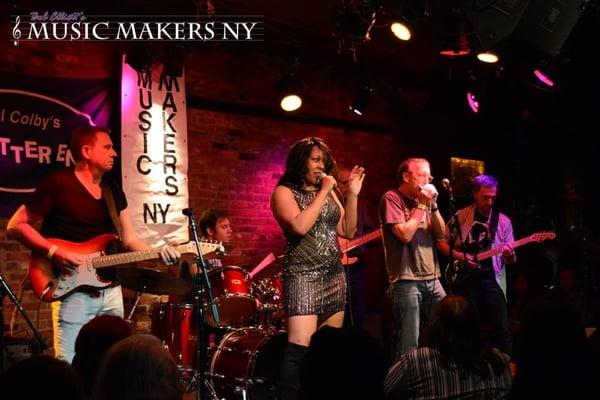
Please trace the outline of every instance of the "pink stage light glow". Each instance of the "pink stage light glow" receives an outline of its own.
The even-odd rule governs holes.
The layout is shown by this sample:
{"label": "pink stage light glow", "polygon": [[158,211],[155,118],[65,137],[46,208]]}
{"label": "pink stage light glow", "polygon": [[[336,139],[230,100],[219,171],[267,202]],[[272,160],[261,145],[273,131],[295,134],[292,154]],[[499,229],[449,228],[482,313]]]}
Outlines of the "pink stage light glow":
{"label": "pink stage light glow", "polygon": [[470,108],[474,113],[478,113],[479,109],[479,102],[474,94],[470,92],[467,92],[467,101]]}
{"label": "pink stage light glow", "polygon": [[535,69],[534,71],[534,75],[535,75],[537,79],[546,85],[550,87],[552,87],[554,86],[554,82],[550,79],[550,77],[545,74],[540,70],[539,69]]}

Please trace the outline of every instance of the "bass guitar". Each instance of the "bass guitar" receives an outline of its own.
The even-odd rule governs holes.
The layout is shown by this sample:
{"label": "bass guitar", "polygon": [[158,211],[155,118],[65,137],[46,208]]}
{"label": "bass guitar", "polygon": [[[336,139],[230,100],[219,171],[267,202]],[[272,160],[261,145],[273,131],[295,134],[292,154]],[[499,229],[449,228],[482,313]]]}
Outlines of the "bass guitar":
{"label": "bass guitar", "polygon": [[[85,261],[79,266],[68,273],[59,273],[53,263],[42,256],[32,254],[29,267],[29,273],[34,293],[37,297],[46,302],[52,302],[64,298],[74,291],[81,288],[96,289],[108,288],[112,282],[101,279],[95,272],[99,269],[142,261],[152,260],[160,258],[158,249],[152,249],[108,255],[103,254],[108,244],[118,239],[117,235],[105,234],[94,237],[88,241],[79,243],[53,238],[48,240],[60,248],[68,251],[85,255]],[[200,248],[203,254],[214,252],[225,252],[222,243],[207,241],[200,241]],[[181,254],[197,254],[195,242],[190,242],[173,247]]]}

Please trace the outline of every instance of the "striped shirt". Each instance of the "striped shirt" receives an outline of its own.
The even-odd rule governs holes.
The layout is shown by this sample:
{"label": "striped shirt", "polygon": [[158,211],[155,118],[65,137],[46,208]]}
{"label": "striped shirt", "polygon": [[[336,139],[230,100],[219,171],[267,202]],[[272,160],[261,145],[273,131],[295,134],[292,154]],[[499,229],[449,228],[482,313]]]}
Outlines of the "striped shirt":
{"label": "striped shirt", "polygon": [[450,368],[444,368],[441,359],[441,354],[436,350],[426,347],[422,347],[402,356],[398,362],[391,367],[385,380],[384,388],[387,399],[471,399],[475,400],[504,399],[508,397],[512,382],[508,365],[509,359],[507,355],[500,353],[505,361],[507,368],[500,375],[496,375],[489,365],[491,377],[485,379],[471,371],[460,368],[454,363],[450,361]]}

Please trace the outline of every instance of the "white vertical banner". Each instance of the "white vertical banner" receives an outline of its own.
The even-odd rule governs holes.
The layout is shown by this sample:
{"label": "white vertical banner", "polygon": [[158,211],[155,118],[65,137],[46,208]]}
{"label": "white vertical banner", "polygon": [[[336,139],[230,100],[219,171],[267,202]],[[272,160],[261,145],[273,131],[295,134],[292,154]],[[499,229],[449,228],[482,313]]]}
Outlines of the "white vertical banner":
{"label": "white vertical banner", "polygon": [[138,237],[153,246],[165,244],[175,244],[188,242],[188,220],[182,213],[183,209],[188,207],[188,179],[187,120],[184,77],[163,76],[159,71],[149,72],[138,72],[125,63],[125,55],[122,59],[121,107],[122,120],[121,125],[121,153],[123,189],[127,197],[131,218]]}

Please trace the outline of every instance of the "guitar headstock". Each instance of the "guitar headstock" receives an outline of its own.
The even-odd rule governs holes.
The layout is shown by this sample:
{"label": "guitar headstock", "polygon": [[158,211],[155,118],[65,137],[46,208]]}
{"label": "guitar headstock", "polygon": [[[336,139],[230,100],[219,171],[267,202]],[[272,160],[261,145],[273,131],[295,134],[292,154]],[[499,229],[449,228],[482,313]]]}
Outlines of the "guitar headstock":
{"label": "guitar headstock", "polygon": [[549,231],[547,232],[537,232],[533,234],[529,237],[531,241],[541,242],[547,240],[552,240],[556,238],[556,234],[553,232]]}

